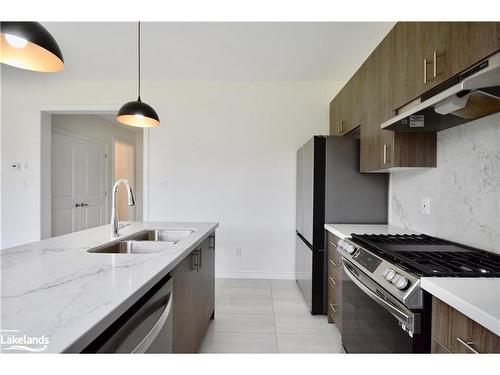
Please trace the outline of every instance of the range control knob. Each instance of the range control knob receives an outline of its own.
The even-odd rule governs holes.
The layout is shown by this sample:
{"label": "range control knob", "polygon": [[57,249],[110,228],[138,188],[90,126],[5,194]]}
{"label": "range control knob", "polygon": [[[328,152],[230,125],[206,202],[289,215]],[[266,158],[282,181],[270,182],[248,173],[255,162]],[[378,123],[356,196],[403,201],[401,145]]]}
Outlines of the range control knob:
{"label": "range control knob", "polygon": [[409,280],[405,277],[400,275],[396,275],[392,280],[392,282],[397,289],[404,290],[409,284]]}
{"label": "range control knob", "polygon": [[350,254],[353,254],[354,253],[356,249],[354,248],[355,247],[349,244],[346,244],[345,250]]}
{"label": "range control knob", "polygon": [[393,269],[389,268],[388,269],[384,271],[383,276],[386,280],[390,282],[396,275],[396,273]]}

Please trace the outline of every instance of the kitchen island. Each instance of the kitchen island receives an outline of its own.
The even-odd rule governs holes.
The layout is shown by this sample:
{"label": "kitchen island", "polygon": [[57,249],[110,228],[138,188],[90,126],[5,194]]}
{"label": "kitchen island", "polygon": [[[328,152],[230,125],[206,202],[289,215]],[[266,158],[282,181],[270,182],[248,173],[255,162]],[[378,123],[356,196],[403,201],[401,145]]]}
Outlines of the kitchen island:
{"label": "kitchen island", "polygon": [[[106,225],[0,251],[1,291],[1,333],[13,332],[17,335],[38,338],[44,336],[48,342],[45,352],[57,353],[64,352],[80,352],[157,283],[214,233],[218,223],[132,222],[120,229],[119,238],[111,238],[111,225]],[[188,229],[193,231],[190,235],[159,252],[132,254],[93,253],[87,251],[122,241],[147,229]]]}

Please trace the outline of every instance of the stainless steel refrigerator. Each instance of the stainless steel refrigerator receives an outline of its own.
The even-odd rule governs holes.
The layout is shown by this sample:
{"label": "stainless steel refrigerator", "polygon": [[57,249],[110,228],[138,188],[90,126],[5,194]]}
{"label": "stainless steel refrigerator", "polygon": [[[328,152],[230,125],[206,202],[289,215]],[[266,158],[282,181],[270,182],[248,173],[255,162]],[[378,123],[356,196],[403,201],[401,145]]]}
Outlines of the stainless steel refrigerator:
{"label": "stainless steel refrigerator", "polygon": [[327,272],[327,250],[324,223],[369,224],[387,224],[388,204],[388,174],[364,174],[359,172],[360,145],[358,139],[328,136],[314,136],[297,151],[296,235],[296,280],[312,314],[326,314]]}

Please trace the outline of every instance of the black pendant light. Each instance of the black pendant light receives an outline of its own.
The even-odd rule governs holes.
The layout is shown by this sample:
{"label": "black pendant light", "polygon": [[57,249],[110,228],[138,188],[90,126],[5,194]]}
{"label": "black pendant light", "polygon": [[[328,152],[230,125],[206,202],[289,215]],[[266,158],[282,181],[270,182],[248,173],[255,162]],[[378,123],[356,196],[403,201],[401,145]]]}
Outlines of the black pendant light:
{"label": "black pendant light", "polygon": [[57,43],[50,33],[38,22],[0,22],[0,62],[23,69],[42,72],[56,72],[61,71],[64,67],[64,60],[60,49]]}
{"label": "black pendant light", "polygon": [[121,123],[132,126],[149,128],[158,126],[160,122],[159,118],[155,110],[149,105],[141,101],[141,25],[139,21],[138,26],[138,99],[135,101],[128,102],[121,107],[116,118]]}

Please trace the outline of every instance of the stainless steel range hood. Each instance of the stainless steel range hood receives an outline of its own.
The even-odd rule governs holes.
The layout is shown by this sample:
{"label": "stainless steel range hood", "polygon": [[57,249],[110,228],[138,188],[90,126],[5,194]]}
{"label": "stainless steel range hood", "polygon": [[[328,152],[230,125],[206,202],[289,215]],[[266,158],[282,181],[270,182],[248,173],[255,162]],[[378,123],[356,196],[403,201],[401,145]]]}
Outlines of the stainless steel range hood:
{"label": "stainless steel range hood", "polygon": [[395,116],[381,125],[382,129],[404,132],[430,132],[439,131],[471,121],[500,111],[500,52],[499,52],[464,72],[446,81],[425,93],[416,104],[403,107]]}

